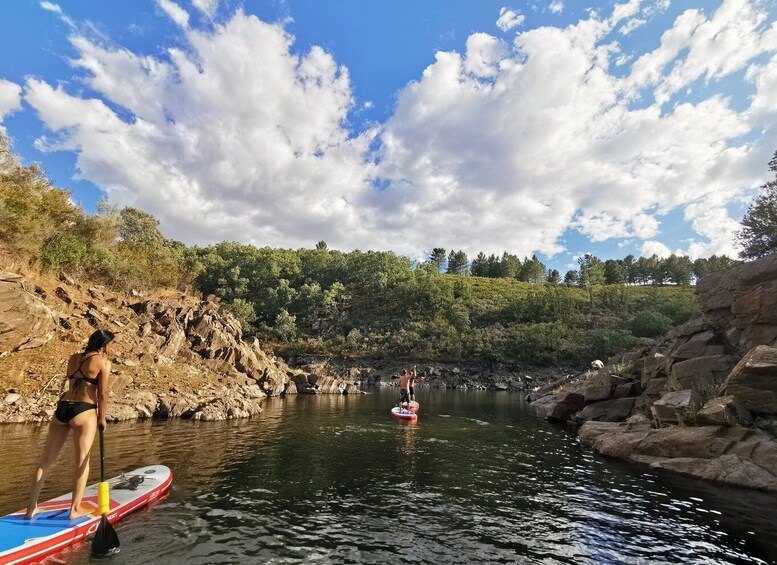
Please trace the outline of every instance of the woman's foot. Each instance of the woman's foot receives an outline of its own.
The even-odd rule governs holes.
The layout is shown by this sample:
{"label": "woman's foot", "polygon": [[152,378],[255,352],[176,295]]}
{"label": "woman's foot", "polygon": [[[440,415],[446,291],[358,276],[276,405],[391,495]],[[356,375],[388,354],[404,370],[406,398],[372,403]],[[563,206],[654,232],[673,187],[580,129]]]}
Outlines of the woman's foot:
{"label": "woman's foot", "polygon": [[38,507],[36,506],[30,511],[29,509],[25,514],[24,519],[29,520],[31,520],[38,511]]}
{"label": "woman's foot", "polygon": [[82,517],[89,515],[90,511],[82,506],[75,510],[71,509],[69,516],[69,520],[75,520]]}

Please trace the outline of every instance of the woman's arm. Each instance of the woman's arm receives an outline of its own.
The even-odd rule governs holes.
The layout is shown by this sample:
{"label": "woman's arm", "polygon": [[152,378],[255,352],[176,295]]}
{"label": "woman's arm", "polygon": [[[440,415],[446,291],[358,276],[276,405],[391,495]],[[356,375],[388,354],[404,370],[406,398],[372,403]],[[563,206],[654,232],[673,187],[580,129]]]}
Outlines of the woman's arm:
{"label": "woman's arm", "polygon": [[109,396],[109,384],[111,365],[110,361],[106,360],[100,370],[98,385],[98,425],[102,430],[105,427],[108,408]]}

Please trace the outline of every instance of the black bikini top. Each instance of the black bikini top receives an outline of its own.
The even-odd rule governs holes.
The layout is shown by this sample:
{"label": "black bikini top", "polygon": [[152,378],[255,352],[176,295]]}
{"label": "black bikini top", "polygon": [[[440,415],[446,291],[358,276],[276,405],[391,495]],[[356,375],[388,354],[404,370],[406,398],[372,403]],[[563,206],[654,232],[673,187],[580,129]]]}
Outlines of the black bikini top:
{"label": "black bikini top", "polygon": [[[94,356],[83,356],[86,354],[82,354],[82,359],[78,369],[73,373],[71,375],[67,375],[67,379],[74,379],[77,381],[75,385],[77,389],[81,383],[80,381],[84,381],[91,384],[96,386],[99,382],[99,378],[92,378],[85,376],[82,372],[82,368],[86,360]],[[75,376],[80,373],[80,377]]]}

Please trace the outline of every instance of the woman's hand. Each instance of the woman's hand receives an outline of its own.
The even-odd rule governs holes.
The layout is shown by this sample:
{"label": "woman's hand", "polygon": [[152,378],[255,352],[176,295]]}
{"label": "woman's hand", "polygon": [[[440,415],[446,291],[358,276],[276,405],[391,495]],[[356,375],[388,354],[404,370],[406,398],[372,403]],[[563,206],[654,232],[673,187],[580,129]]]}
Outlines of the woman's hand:
{"label": "woman's hand", "polygon": [[100,416],[98,420],[98,429],[103,430],[104,430],[107,424],[106,419],[104,416]]}

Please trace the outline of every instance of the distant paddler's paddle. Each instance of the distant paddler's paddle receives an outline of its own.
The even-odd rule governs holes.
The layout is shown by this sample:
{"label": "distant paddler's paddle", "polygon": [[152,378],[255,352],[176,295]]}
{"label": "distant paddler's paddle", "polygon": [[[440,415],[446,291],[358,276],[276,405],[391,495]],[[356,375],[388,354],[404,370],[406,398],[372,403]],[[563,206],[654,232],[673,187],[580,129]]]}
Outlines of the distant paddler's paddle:
{"label": "distant paddler's paddle", "polygon": [[104,464],[104,434],[101,426],[99,430],[100,452],[100,482],[98,486],[98,504],[101,515],[101,520],[92,543],[91,553],[95,556],[106,556],[118,552],[120,544],[118,537],[113,527],[108,520],[107,515],[110,511],[110,504],[109,483],[105,481]]}

